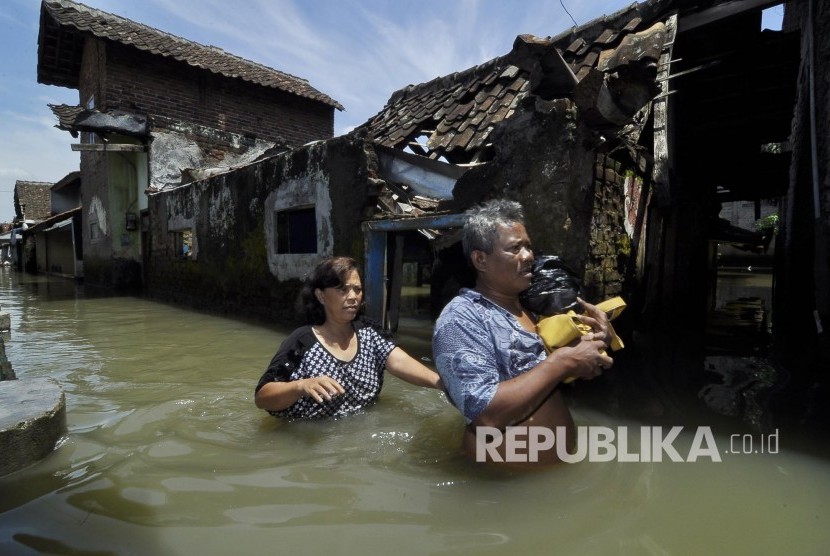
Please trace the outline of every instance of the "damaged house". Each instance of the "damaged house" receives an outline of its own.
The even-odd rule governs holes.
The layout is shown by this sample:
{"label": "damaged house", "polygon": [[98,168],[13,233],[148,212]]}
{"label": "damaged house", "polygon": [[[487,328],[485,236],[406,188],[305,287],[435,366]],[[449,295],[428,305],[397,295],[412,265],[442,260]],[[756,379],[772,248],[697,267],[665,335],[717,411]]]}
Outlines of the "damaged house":
{"label": "damaged house", "polygon": [[[44,0],[41,5],[37,75],[39,83],[79,89],[78,106],[52,106],[60,127],[81,140],[73,148],[81,153],[80,171],[82,184],[84,279],[87,284],[111,287],[142,285],[144,259],[149,255],[147,192],[160,191],[251,162],[266,153],[281,151],[333,135],[333,113],[341,104],[310,86],[307,81],[238,57],[212,46],[205,46],[69,0]],[[185,218],[176,224],[181,234],[187,235],[192,223]]]}
{"label": "damaged house", "polygon": [[[647,351],[651,369],[676,387],[699,387],[706,381],[703,364],[724,355],[744,360],[767,356],[787,372],[762,374],[751,360],[736,377],[735,383],[777,382],[787,373],[794,392],[823,389],[820,370],[830,362],[830,348],[825,331],[828,314],[828,207],[827,86],[829,8],[811,0],[786,3],[783,30],[763,29],[762,12],[781,3],[750,0],[744,2],[655,0],[640,3],[549,38],[520,35],[510,53],[476,67],[395,92],[382,111],[364,126],[383,162],[389,148],[408,160],[441,161],[463,172],[452,185],[451,196],[432,195],[401,175],[383,174],[388,183],[373,221],[367,221],[367,268],[373,269],[373,239],[382,230],[390,238],[407,233],[414,214],[423,233],[481,200],[503,196],[523,202],[535,250],[560,256],[583,277],[583,294],[594,302],[621,293],[631,307],[620,324],[633,341],[623,358]],[[463,278],[450,227],[431,246],[444,276]],[[723,254],[734,248],[764,254],[767,268],[727,267]],[[749,205],[757,223],[729,219],[735,205]],[[433,296],[438,308],[457,284]],[[387,309],[394,310],[395,291],[391,293]],[[764,225],[774,215],[775,232]],[[742,405],[741,392],[729,392]]]}

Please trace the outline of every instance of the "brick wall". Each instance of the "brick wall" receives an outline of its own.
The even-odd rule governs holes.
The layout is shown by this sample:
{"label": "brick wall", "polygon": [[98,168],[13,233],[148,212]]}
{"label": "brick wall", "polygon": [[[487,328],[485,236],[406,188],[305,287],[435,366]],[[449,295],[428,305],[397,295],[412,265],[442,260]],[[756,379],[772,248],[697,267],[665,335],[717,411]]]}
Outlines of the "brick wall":
{"label": "brick wall", "polygon": [[631,254],[631,241],[625,229],[625,168],[618,162],[603,155],[598,155],[595,167],[594,192],[594,206],[591,225],[589,255],[585,270],[584,285],[585,294],[590,300],[599,301],[621,294],[623,291],[626,268],[629,263]]}
{"label": "brick wall", "polygon": [[104,90],[100,108],[129,110],[164,116],[226,131],[239,133],[277,142],[283,140],[293,146],[299,146],[310,141],[329,138],[333,135],[334,108],[323,104],[273,89],[253,85],[241,80],[224,77],[172,60],[159,57],[120,45],[112,44],[107,48],[106,73],[100,83]]}

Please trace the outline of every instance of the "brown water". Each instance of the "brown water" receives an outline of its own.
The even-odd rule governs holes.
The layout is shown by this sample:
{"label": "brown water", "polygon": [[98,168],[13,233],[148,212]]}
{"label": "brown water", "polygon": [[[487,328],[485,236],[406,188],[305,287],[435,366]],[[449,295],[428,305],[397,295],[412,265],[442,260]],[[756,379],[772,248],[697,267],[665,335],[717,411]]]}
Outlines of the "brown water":
{"label": "brown water", "polygon": [[[12,316],[12,331],[6,338],[7,354],[19,378],[54,376],[67,393],[68,436],[48,459],[0,480],[0,554],[212,554],[655,554],[826,554],[830,545],[830,462],[787,450],[784,437],[778,454],[723,454],[723,462],[672,463],[585,462],[532,472],[507,471],[474,464],[457,455],[462,421],[438,392],[413,388],[389,375],[379,404],[362,414],[334,421],[284,424],[252,406],[253,386],[286,331],[203,314],[134,297],[96,297],[66,282],[26,276],[0,269],[0,306]],[[414,355],[429,356],[429,323],[405,321],[398,338]],[[575,404],[577,424],[639,426]],[[673,444],[685,455],[691,433]],[[729,448],[729,439],[718,436],[718,449]]]}

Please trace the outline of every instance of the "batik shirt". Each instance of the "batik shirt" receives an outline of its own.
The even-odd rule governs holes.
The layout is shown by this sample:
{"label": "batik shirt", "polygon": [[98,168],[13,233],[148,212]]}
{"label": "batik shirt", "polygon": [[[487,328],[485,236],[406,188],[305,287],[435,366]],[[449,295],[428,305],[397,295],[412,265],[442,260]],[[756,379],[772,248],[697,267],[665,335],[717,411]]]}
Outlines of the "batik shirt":
{"label": "batik shirt", "polygon": [[546,353],[540,337],[524,329],[515,316],[474,290],[462,289],[459,294],[445,307],[436,323],[433,336],[433,352],[435,363],[450,401],[461,411],[469,424],[484,410],[494,397],[499,383],[524,373],[545,359]]}
{"label": "batik shirt", "polygon": [[327,375],[341,384],[346,392],[320,404],[306,395],[284,410],[268,412],[275,416],[291,419],[308,419],[340,416],[357,411],[376,402],[383,384],[383,373],[388,356],[396,345],[372,326],[356,321],[353,325],[357,334],[358,347],[355,357],[349,362],[338,359],[323,347],[308,325],[294,331],[281,345],[256,387],[256,392],[266,383],[274,381],[286,382]]}

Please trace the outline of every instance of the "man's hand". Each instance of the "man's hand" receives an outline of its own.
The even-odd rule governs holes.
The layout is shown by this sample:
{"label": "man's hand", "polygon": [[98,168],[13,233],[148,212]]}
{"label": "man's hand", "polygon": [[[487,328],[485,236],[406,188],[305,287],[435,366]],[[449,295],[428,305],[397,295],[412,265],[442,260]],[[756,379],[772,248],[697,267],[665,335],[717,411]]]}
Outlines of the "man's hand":
{"label": "man's hand", "polygon": [[596,306],[587,302],[580,298],[576,298],[583,307],[585,312],[581,315],[576,315],[579,321],[591,327],[593,334],[589,334],[584,336],[591,336],[591,340],[598,340],[604,342],[606,350],[610,346],[612,338],[611,327],[610,322],[606,314]]}
{"label": "man's hand", "polygon": [[593,379],[600,375],[603,371],[613,365],[613,359],[605,353],[606,345],[604,341],[593,338],[594,334],[590,333],[584,335],[572,345],[555,350],[549,357],[558,358],[562,361],[566,368],[571,369],[567,376],[574,378]]}

